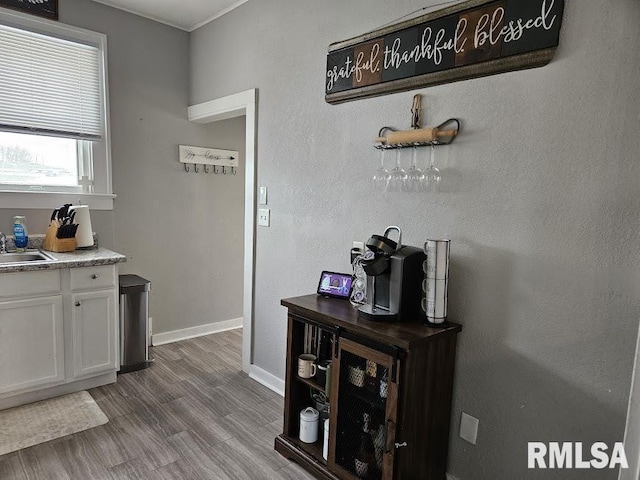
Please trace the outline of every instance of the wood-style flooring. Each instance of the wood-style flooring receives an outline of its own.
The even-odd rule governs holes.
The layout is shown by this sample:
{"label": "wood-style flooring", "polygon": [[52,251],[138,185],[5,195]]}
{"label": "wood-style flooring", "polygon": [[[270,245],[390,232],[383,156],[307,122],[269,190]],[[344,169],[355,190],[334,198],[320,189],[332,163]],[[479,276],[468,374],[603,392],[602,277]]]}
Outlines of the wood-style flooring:
{"label": "wood-style flooring", "polygon": [[313,478],[301,468],[277,454],[273,448],[274,437],[282,432],[283,398],[241,373],[241,329],[152,348],[153,365],[147,369],[119,376],[117,383],[91,390],[91,394],[110,420],[107,424],[0,457],[0,479],[32,480],[151,479],[181,480],[288,479],[303,480]]}

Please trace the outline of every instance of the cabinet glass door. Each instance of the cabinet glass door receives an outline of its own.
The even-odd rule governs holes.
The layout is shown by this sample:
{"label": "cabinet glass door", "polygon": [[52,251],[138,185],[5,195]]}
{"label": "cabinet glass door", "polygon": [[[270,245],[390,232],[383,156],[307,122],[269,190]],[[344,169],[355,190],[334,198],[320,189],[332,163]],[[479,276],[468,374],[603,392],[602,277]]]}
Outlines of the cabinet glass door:
{"label": "cabinet glass door", "polygon": [[393,475],[393,458],[397,407],[398,377],[398,362],[389,354],[370,348],[348,339],[340,338],[337,367],[332,373],[332,381],[336,386],[331,393],[331,425],[335,431],[330,433],[329,460],[330,469],[344,477],[368,479],[391,479]]}

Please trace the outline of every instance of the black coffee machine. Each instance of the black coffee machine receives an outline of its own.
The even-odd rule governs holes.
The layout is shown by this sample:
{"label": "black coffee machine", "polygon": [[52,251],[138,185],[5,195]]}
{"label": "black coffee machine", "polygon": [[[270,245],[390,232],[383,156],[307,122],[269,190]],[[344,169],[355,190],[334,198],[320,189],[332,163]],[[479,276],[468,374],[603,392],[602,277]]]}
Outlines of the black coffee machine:
{"label": "black coffee machine", "polygon": [[[421,285],[424,274],[421,268],[426,257],[422,249],[410,246],[403,246],[401,242],[401,231],[399,227],[391,226],[385,230],[384,236],[374,235],[366,242],[367,250],[364,255],[361,263],[367,276],[367,303],[359,308],[359,315],[367,320],[382,321],[400,321],[416,319],[423,315],[420,304],[422,294]],[[398,235],[397,243],[388,237],[391,231],[397,231]]]}

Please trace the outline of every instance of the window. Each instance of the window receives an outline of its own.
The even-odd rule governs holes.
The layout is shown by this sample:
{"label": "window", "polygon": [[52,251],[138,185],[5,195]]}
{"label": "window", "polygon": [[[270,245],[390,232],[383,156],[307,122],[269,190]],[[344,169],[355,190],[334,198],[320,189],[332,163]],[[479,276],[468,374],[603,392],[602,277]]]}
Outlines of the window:
{"label": "window", "polygon": [[30,208],[50,207],[52,199],[74,194],[70,202],[79,199],[95,208],[112,208],[106,77],[106,39],[104,35],[44,20],[34,19],[19,14],[0,12],[0,205]]}

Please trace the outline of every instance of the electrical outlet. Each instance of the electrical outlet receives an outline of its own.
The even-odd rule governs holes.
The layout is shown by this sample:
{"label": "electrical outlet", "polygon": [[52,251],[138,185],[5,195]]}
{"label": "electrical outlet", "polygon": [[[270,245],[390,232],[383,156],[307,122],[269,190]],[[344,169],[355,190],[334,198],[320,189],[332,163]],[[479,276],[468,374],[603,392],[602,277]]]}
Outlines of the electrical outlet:
{"label": "electrical outlet", "polygon": [[259,209],[258,214],[258,225],[260,226],[269,227],[270,225],[270,209]]}
{"label": "electrical outlet", "polygon": [[364,253],[364,242],[357,241],[353,241],[352,244],[352,248],[356,249],[356,248],[362,253]]}
{"label": "electrical outlet", "polygon": [[474,445],[476,444],[479,421],[478,419],[467,414],[462,411],[459,433],[459,437]]}

